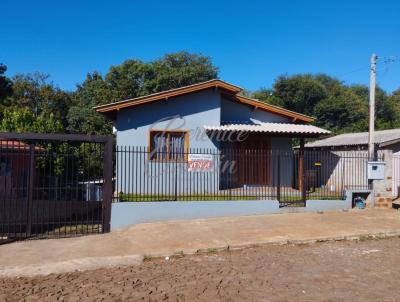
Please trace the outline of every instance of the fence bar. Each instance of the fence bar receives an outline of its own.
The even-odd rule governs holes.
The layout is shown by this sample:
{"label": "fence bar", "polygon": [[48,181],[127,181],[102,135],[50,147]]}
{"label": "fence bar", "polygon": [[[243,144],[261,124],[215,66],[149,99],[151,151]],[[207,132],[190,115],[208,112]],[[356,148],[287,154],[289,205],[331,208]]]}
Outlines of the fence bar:
{"label": "fence bar", "polygon": [[103,210],[103,232],[110,232],[111,211],[112,195],[113,186],[112,182],[113,168],[113,137],[108,137],[105,143],[104,150],[104,154],[103,175],[104,177],[102,193],[103,200],[102,204]]}
{"label": "fence bar", "polygon": [[32,231],[32,214],[33,194],[34,184],[35,162],[35,145],[31,144],[29,148],[29,177],[28,188],[27,209],[27,215],[26,236],[30,238]]}
{"label": "fence bar", "polygon": [[280,155],[278,155],[277,162],[277,189],[277,199],[280,203],[281,199],[281,184],[280,180],[281,176],[280,172],[281,168],[280,169],[281,160]]}

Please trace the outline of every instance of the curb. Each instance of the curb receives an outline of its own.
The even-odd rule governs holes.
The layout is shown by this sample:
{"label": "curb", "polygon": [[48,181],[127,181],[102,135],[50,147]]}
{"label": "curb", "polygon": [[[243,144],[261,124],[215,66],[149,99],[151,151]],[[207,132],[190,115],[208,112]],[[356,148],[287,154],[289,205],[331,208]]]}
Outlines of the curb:
{"label": "curb", "polygon": [[160,259],[168,256],[170,259],[183,257],[184,255],[209,254],[230,250],[238,250],[259,247],[264,247],[270,245],[303,245],[336,241],[352,241],[357,240],[359,241],[400,237],[400,230],[390,230],[385,232],[367,233],[353,235],[296,240],[297,239],[286,239],[267,242],[257,242],[249,244],[237,245],[231,245],[227,244],[223,246],[215,247],[204,249],[194,249],[177,251],[171,254],[165,254],[133,255],[106,257],[93,257],[35,265],[19,267],[5,267],[0,269],[0,278],[21,277],[45,276],[52,274],[72,273],[72,272],[92,270],[103,268],[109,268],[123,266],[139,265],[145,261],[151,259]]}

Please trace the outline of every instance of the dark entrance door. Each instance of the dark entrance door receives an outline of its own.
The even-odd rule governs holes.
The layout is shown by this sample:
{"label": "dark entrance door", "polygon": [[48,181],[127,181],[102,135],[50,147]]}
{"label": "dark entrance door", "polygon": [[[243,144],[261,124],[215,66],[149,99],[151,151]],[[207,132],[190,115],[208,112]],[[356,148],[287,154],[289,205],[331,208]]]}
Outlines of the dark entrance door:
{"label": "dark entrance door", "polygon": [[267,185],[271,185],[271,142],[270,138],[260,135],[250,135],[245,141],[236,143],[235,148],[237,152],[236,160],[237,164],[237,179],[238,185],[255,185],[253,186]]}

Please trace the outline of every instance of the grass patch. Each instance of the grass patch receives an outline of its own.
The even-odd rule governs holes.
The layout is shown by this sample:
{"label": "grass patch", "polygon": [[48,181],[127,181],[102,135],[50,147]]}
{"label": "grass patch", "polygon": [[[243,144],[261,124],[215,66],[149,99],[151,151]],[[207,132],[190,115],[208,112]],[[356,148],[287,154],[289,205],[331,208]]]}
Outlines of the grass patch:
{"label": "grass patch", "polygon": [[[119,195],[119,202],[143,202],[166,201],[221,201],[228,200],[232,201],[253,200],[272,200],[278,198],[275,196],[262,196],[262,194],[258,195],[251,195],[249,194],[245,195],[235,194],[237,195],[217,194],[187,195],[182,195],[154,194],[127,194],[123,193]],[[344,198],[340,195],[308,195],[307,198],[309,200],[340,200]],[[301,196],[297,194],[289,195],[285,195],[281,194],[280,202],[301,202]]]}
{"label": "grass patch", "polygon": [[173,258],[181,258],[185,256],[184,252],[182,251],[178,251],[180,252],[176,252],[170,257]]}
{"label": "grass patch", "polygon": [[368,235],[361,235],[358,239],[358,240],[364,242],[362,241],[366,241],[372,238]]}
{"label": "grass patch", "polygon": [[63,234],[67,235],[72,234],[97,233],[95,232],[101,233],[102,231],[102,225],[100,224],[78,224],[76,225],[69,225],[58,227],[48,231],[48,232],[45,233],[54,234]]}
{"label": "grass patch", "polygon": [[215,248],[208,248],[206,251],[207,254],[214,254],[218,252],[219,251]]}
{"label": "grass patch", "polygon": [[180,195],[174,196],[176,195],[156,194],[123,194],[119,196],[119,202],[131,202],[164,201],[210,201],[233,200],[259,200],[261,196],[249,195],[238,195],[234,196],[224,195],[205,194],[199,195]]}

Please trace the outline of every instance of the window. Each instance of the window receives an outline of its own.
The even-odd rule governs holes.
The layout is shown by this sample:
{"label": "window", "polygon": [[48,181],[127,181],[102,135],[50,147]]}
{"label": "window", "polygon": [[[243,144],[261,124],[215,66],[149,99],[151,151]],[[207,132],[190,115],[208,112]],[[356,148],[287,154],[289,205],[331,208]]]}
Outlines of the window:
{"label": "window", "polygon": [[164,161],[172,160],[176,160],[181,161],[186,160],[187,156],[188,138],[188,133],[185,131],[150,131],[150,160],[166,160]]}

